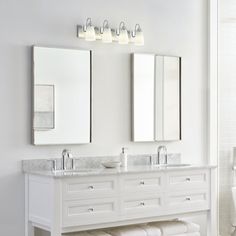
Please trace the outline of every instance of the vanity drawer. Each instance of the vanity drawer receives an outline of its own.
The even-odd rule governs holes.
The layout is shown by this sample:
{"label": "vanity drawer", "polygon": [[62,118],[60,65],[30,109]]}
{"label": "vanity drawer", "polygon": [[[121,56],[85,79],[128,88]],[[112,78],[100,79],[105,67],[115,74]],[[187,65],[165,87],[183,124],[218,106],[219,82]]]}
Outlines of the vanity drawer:
{"label": "vanity drawer", "polygon": [[160,192],[163,180],[163,176],[159,174],[138,174],[140,175],[134,174],[136,175],[129,175],[123,176],[122,183],[121,187],[122,187],[123,192],[128,193],[135,192],[143,194],[146,193],[150,192],[154,194]]}
{"label": "vanity drawer", "polygon": [[118,182],[116,177],[108,176],[110,177],[93,177],[66,179],[63,182],[63,198],[64,200],[77,199],[100,198],[116,196],[118,190],[118,186],[117,184]]}
{"label": "vanity drawer", "polygon": [[111,221],[115,219],[117,215],[117,211],[118,207],[117,200],[114,198],[109,198],[107,199],[91,200],[73,201],[64,201],[63,204],[63,227],[64,227],[93,224]]}
{"label": "vanity drawer", "polygon": [[209,172],[206,170],[193,170],[195,171],[190,171],[172,172],[168,173],[167,178],[167,186],[171,191],[174,190],[178,191],[179,190],[193,189],[200,188],[207,188],[209,183]]}
{"label": "vanity drawer", "polygon": [[161,213],[162,205],[162,200],[161,195],[153,195],[152,193],[152,195],[140,197],[124,198],[122,201],[122,213],[126,218],[133,217],[144,217],[158,215],[158,213]]}
{"label": "vanity drawer", "polygon": [[190,191],[175,193],[171,193],[167,195],[166,202],[167,208],[170,212],[171,213],[179,213],[183,212],[194,211],[207,210],[209,207],[209,194],[207,190],[197,190],[199,191],[194,191],[188,192]]}

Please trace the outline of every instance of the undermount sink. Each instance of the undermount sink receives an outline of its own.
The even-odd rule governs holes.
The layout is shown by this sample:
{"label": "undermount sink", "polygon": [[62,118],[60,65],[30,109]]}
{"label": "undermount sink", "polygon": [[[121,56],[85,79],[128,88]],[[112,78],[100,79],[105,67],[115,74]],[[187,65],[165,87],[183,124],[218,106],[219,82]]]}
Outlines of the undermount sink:
{"label": "undermount sink", "polygon": [[160,165],[155,165],[155,167],[187,167],[192,165],[190,164],[158,164]]}

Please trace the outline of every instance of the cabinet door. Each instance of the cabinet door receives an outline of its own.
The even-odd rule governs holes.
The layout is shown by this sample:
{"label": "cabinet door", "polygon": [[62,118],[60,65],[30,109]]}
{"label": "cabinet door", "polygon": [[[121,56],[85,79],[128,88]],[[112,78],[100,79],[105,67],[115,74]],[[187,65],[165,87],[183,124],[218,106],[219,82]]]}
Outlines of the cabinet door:
{"label": "cabinet door", "polygon": [[155,66],[155,54],[133,54],[133,136],[133,141],[137,142],[148,141],[154,141],[154,100],[155,96],[154,92]]}
{"label": "cabinet door", "polygon": [[90,177],[92,176],[88,177],[72,178],[64,179],[63,182],[63,199],[66,200],[80,199],[101,198],[113,197],[117,196],[118,186],[117,181],[117,177],[115,176]]}
{"label": "cabinet door", "polygon": [[74,200],[64,201],[63,204],[63,218],[62,216],[63,227],[78,226],[94,224],[111,222],[117,219],[117,214],[118,208],[117,199],[113,198],[106,198],[105,199],[101,199],[79,200]]}
{"label": "cabinet door", "polygon": [[189,191],[176,192],[168,193],[166,199],[166,209],[168,213],[172,214],[189,212],[207,210],[209,209],[209,194],[208,190],[197,190],[195,191],[191,190],[187,190]]}
{"label": "cabinet door", "polygon": [[130,219],[148,217],[157,216],[162,214],[163,212],[163,199],[161,194],[149,194],[140,196],[137,195],[128,197],[124,197],[122,200],[122,205],[121,203],[122,209],[122,217],[125,219]]}
{"label": "cabinet door", "polygon": [[166,141],[181,140],[181,58],[173,56],[160,56],[152,54],[141,54],[133,54],[133,130],[133,141],[137,142],[154,141]]}

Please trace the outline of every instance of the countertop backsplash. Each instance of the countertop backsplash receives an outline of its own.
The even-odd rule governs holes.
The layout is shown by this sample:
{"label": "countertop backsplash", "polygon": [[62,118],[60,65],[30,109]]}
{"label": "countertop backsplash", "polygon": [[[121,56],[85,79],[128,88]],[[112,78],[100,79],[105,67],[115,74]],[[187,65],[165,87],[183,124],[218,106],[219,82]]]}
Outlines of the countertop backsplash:
{"label": "countertop backsplash", "polygon": [[[48,171],[52,169],[52,160],[56,160],[57,162],[57,169],[61,169],[61,158],[54,158],[52,159],[35,159],[23,160],[22,163],[22,168],[23,172],[32,171],[44,171],[42,170]],[[75,164],[75,169],[94,168],[100,168],[102,162],[113,161],[119,161],[120,156],[95,156],[91,157],[87,156],[89,157],[73,157],[76,159]],[[149,165],[151,156],[155,158],[156,154],[141,154],[139,155],[128,155],[128,166],[145,165]],[[181,163],[181,154],[179,153],[172,153],[168,154],[168,163],[171,164],[177,164]],[[163,155],[161,155],[161,159],[163,159]]]}

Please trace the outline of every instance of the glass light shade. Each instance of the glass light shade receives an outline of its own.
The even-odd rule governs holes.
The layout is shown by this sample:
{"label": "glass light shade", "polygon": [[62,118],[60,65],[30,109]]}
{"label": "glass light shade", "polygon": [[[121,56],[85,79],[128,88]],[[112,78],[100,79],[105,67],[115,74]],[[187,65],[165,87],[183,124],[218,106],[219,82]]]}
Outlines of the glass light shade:
{"label": "glass light shade", "polygon": [[85,34],[85,40],[88,41],[95,41],[96,40],[96,36],[94,26],[90,25],[88,26],[87,27]]}
{"label": "glass light shade", "polygon": [[103,31],[102,35],[101,33],[102,37],[102,42],[107,43],[111,43],[112,41],[112,33],[110,28],[104,28]]}
{"label": "glass light shade", "polygon": [[135,37],[134,36],[134,41],[135,45],[142,46],[144,45],[144,36],[142,31],[137,31]]}
{"label": "glass light shade", "polygon": [[125,29],[121,29],[119,34],[118,41],[119,44],[128,44],[129,43],[129,39],[127,30]]}

